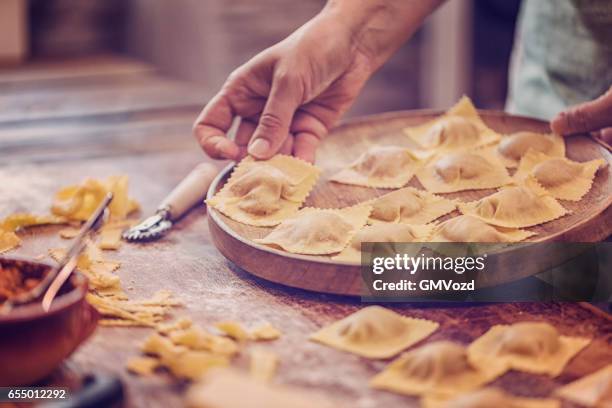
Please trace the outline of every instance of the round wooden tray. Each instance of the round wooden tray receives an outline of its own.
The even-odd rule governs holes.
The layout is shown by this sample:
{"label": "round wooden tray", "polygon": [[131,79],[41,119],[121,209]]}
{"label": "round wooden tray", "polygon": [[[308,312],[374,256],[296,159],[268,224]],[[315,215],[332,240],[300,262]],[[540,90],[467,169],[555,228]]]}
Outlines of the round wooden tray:
{"label": "round wooden tray", "polygon": [[[214,243],[224,256],[246,271],[261,278],[292,287],[327,293],[346,295],[361,295],[362,276],[359,265],[332,261],[328,257],[297,255],[254,243],[252,238],[260,238],[268,234],[271,228],[253,227],[236,222],[209,207],[209,226]],[[327,137],[318,150],[316,165],[322,169],[322,174],[315,188],[304,205],[322,208],[339,208],[353,205],[393,190],[367,188],[328,182],[328,178],[340,168],[351,162],[372,144],[411,145],[401,128],[420,124],[442,113],[431,111],[407,111],[386,113],[350,120],[335,128]],[[612,234],[612,180],[609,164],[605,169],[598,171],[592,189],[579,203],[562,201],[562,205],[572,212],[555,221],[529,228],[538,234],[532,239],[539,241],[595,242],[605,239]],[[547,122],[491,111],[480,111],[483,120],[492,128],[504,134],[525,130],[540,132],[550,132]],[[527,257],[506,251],[498,256],[507,257],[495,264],[509,266],[495,269],[483,287],[514,281],[539,272],[531,268]],[[574,136],[566,139],[567,157],[580,162],[602,157],[610,164],[612,160],[612,153],[587,136]],[[446,194],[442,196],[469,201],[476,200],[494,192],[494,189]],[[221,172],[208,190],[208,198],[212,197],[225,183],[232,170],[232,164]],[[417,179],[413,178],[408,185],[423,189]],[[456,211],[443,219],[460,214]]]}

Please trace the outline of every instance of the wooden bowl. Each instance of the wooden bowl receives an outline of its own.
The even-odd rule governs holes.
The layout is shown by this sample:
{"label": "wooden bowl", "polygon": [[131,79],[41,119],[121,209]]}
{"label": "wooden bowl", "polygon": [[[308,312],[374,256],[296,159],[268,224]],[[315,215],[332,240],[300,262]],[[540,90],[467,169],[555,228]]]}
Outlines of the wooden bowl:
{"label": "wooden bowl", "polygon": [[[92,334],[97,325],[98,312],[84,300],[88,287],[86,278],[78,273],[74,273],[62,289],[48,312],[44,312],[39,302],[17,306],[6,315],[0,315],[0,378],[0,386],[14,386],[31,384],[42,379],[48,375],[84,341]],[[47,263],[12,257],[0,257],[0,263],[6,267],[16,267],[42,277],[53,267]]]}
{"label": "wooden bowl", "polygon": [[[297,255],[254,243],[252,239],[266,236],[272,228],[252,227],[233,221],[214,209],[209,207],[209,226],[213,241],[222,254],[241,268],[259,277],[288,286],[320,292],[347,295],[361,295],[361,273],[359,265],[342,262],[331,261],[329,257]],[[328,178],[339,169],[355,159],[372,144],[400,145],[414,147],[402,131],[404,127],[417,125],[438,116],[442,112],[424,111],[409,111],[379,114],[347,121],[332,131],[324,141],[318,151],[316,164],[322,169],[322,174],[315,188],[304,205],[325,208],[338,208],[353,205],[393,190],[367,188],[328,182]],[[597,173],[592,189],[579,203],[562,201],[562,205],[572,212],[557,220],[526,229],[537,232],[532,241],[598,242],[612,235],[612,180],[609,165]],[[523,130],[539,132],[551,132],[547,122],[493,111],[480,111],[483,120],[492,128],[503,134],[507,134]],[[609,151],[587,136],[574,136],[566,139],[567,157],[580,162],[603,157],[610,165],[612,156]],[[519,257],[506,252],[509,268],[497,270],[485,284],[490,286],[517,280],[539,272],[528,268],[529,264],[517,265]],[[476,200],[490,194],[496,190],[481,190],[446,194],[442,196],[468,201]],[[212,197],[226,182],[232,170],[232,164],[221,172],[208,191],[208,198]],[[414,177],[408,185],[423,189]],[[460,214],[456,211],[441,220]],[[502,258],[499,264],[506,264]]]}

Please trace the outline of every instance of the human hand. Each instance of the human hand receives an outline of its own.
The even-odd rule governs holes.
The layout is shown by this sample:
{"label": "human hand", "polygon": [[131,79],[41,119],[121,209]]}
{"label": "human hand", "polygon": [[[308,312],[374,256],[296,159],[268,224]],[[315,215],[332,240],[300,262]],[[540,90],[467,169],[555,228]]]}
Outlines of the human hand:
{"label": "human hand", "polygon": [[[441,4],[442,0],[329,0],[322,12],[284,40],[259,54],[231,74],[222,88],[203,109],[194,126],[194,135],[206,153],[213,158],[238,160],[248,153],[257,158],[266,159],[277,153],[292,154],[310,162],[314,161],[316,147],[342,114],[348,109],[371,74],[385,62],[435,8]],[[243,118],[233,141],[225,137],[236,115]]]}
{"label": "human hand", "polygon": [[612,144],[612,86],[607,92],[598,98],[592,101],[577,105],[569,109],[558,114],[551,122],[551,126],[554,132],[563,135],[568,135],[577,133],[596,132],[602,140],[609,144]]}
{"label": "human hand", "polygon": [[[373,71],[373,67],[369,59],[354,42],[349,29],[325,16],[311,21],[284,40],[259,54],[231,74],[219,93],[205,106],[194,126],[194,135],[206,153],[213,158],[238,160],[248,153],[259,159],[266,159],[277,153],[292,154],[310,162],[314,161],[316,147],[329,130],[352,103],[362,87]],[[234,116],[241,116],[242,120],[233,142],[224,136],[231,126]]]}

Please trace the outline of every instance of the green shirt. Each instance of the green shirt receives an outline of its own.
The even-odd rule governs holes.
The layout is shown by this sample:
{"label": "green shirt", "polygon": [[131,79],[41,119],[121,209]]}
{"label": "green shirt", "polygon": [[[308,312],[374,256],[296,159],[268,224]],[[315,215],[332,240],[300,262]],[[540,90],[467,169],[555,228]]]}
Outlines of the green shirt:
{"label": "green shirt", "polygon": [[549,120],[559,112],[570,106],[594,99],[607,91],[612,83],[612,0],[523,0],[512,58],[510,74],[510,87],[507,110],[512,113]]}

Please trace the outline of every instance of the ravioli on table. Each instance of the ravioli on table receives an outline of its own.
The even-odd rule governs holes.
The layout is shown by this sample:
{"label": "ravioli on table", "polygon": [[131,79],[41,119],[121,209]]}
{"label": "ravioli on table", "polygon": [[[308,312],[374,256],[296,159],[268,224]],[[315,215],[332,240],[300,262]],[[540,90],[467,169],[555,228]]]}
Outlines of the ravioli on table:
{"label": "ravioli on table", "polygon": [[391,310],[378,306],[368,306],[332,324],[327,326],[310,336],[311,340],[337,349],[373,359],[382,359],[391,357],[431,335],[439,326],[437,322],[403,316]]}
{"label": "ravioli on table", "polygon": [[371,387],[408,395],[425,395],[429,394],[450,395],[473,390],[491,381],[504,373],[507,369],[504,365],[496,361],[476,362],[469,360],[466,349],[463,345],[449,341],[437,341],[406,352],[373,378],[370,383]]}
{"label": "ravioli on table", "polygon": [[497,325],[493,327],[470,345],[468,350],[470,361],[495,364],[502,362],[512,369],[537,374],[544,374],[554,377],[560,374],[565,366],[573,357],[590,343],[592,339],[579,337],[561,335],[557,329],[549,323],[541,322],[521,322],[511,325]]}

